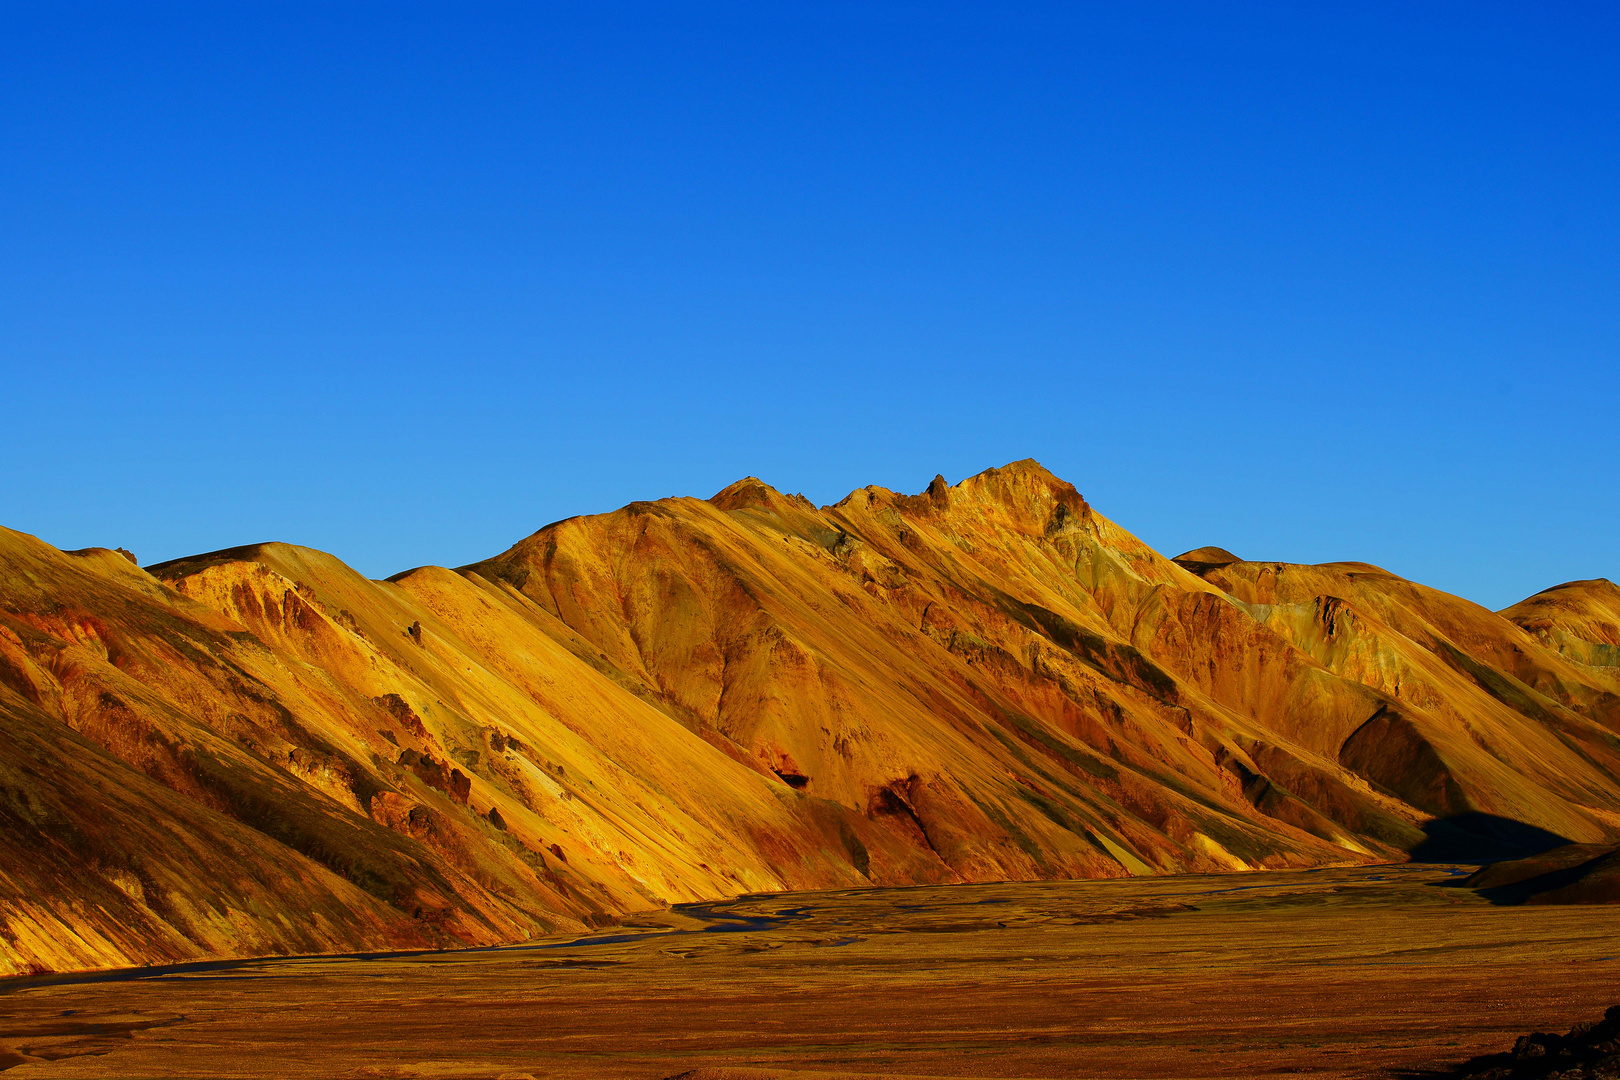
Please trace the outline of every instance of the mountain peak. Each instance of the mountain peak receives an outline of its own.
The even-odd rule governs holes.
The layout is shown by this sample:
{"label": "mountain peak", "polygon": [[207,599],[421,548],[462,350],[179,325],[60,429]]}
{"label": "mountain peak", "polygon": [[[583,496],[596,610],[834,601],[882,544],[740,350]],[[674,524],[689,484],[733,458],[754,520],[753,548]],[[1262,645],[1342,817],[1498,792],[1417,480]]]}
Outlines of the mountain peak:
{"label": "mountain peak", "polygon": [[710,504],[723,511],[729,511],[756,508],[780,513],[790,509],[814,509],[802,495],[792,496],[786,495],[754,476],[746,476],[723,489],[708,500]]}
{"label": "mountain peak", "polygon": [[1567,582],[1544,590],[1500,612],[1506,618],[1540,637],[1555,631],[1584,642],[1620,648],[1620,586],[1602,578]]}
{"label": "mountain peak", "polygon": [[269,541],[244,545],[181,557],[150,565],[146,568],[149,573],[161,579],[175,578],[198,572],[206,568],[224,563],[257,561],[269,556],[308,552],[314,550],[279,541]]}
{"label": "mountain peak", "polygon": [[1210,545],[1191,550],[1174,557],[1172,561],[1185,567],[1189,564],[1212,568],[1245,561],[1242,558],[1221,547]]}
{"label": "mountain peak", "polygon": [[997,505],[1013,522],[1042,531],[1053,521],[1089,517],[1092,509],[1073,485],[1057,477],[1034,459],[1023,459],[999,468],[988,469],[963,481],[953,489],[953,496],[960,496],[959,502],[977,506],[982,509]]}

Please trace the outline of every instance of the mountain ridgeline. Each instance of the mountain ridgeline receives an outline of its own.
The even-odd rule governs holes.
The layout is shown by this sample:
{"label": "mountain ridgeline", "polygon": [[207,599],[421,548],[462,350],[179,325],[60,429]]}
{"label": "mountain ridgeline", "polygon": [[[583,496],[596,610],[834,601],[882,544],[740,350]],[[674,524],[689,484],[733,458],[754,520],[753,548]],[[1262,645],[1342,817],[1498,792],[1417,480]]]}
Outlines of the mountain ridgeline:
{"label": "mountain ridgeline", "polygon": [[672,498],[551,524],[492,559],[456,570],[425,567],[373,582],[321,551],[268,542],[146,567],[107,548],[65,553],[24,534],[0,530],[0,972],[68,970],[239,956],[493,944],[611,924],[634,911],[746,892],[988,880],[1093,877],[1526,855],[1563,843],[1613,846],[1620,829],[1620,588],[1601,580],[1560,585],[1498,614],[1359,562],[1314,566],[1245,561],[1214,547],[1167,559],[1094,511],[1073,487],[1027,460],[910,497],[872,486],[821,509],[748,478],[707,499]]}

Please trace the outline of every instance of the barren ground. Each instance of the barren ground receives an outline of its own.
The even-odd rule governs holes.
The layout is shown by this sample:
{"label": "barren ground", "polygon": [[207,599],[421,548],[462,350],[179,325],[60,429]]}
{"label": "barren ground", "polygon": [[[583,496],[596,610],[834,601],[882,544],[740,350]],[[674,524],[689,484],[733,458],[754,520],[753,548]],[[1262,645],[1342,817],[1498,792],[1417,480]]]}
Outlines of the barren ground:
{"label": "barren ground", "polygon": [[778,894],[683,908],[590,938],[549,940],[522,947],[384,957],[259,960],[63,980],[44,977],[0,982],[0,1064],[14,1077],[550,1077],[655,1080],[695,1069],[707,1076],[787,1076],[1189,1078],[1307,1074],[1328,1077],[1391,1077],[1499,1049],[1525,1030],[1562,1030],[1620,1000],[1620,909],[1599,907],[1495,908],[1455,884],[1453,867],[1402,867]]}

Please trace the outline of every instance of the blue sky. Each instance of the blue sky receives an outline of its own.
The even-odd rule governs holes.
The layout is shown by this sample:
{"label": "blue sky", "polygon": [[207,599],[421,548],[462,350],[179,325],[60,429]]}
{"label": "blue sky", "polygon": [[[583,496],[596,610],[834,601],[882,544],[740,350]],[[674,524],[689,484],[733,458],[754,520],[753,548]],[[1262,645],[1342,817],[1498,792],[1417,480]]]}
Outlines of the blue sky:
{"label": "blue sky", "polygon": [[825,503],[869,482],[908,491],[1031,455],[1076,485],[1099,510],[1169,554],[1212,542],[1250,558],[1369,561],[1495,607],[1572,577],[1620,577],[1620,64],[1620,8],[1476,3],[1379,5],[219,5],[0,3],[0,377],[9,462],[0,473],[0,522],[65,547],[126,545],[146,561],[278,538],[329,550],[371,575],[487,557],[551,520],[669,494],[707,495],[746,473]]}

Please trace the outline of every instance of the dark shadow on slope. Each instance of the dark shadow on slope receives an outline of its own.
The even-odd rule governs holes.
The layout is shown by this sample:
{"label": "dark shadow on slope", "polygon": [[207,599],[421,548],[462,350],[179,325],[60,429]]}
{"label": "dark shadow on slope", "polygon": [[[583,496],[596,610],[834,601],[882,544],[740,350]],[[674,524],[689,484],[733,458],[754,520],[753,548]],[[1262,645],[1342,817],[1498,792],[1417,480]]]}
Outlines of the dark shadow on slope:
{"label": "dark shadow on slope", "polygon": [[1475,810],[1432,820],[1421,827],[1426,838],[1409,853],[1414,862],[1450,863],[1484,863],[1538,854],[1572,843],[1570,839],[1524,822]]}
{"label": "dark shadow on slope", "polygon": [[1494,904],[1620,904],[1620,851],[1611,844],[1576,844],[1531,857],[1492,864],[1476,872],[1463,883]]}
{"label": "dark shadow on slope", "polygon": [[1531,878],[1498,886],[1477,889],[1478,894],[1497,906],[1514,906],[1522,904],[1542,894],[1555,892],[1580,883],[1588,874],[1591,865],[1583,864],[1551,871]]}

